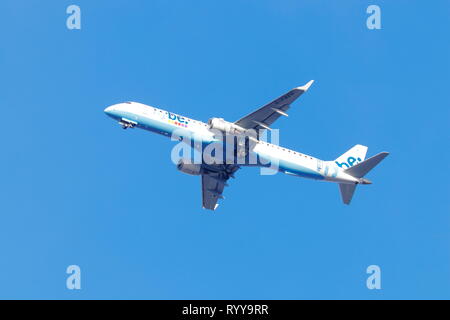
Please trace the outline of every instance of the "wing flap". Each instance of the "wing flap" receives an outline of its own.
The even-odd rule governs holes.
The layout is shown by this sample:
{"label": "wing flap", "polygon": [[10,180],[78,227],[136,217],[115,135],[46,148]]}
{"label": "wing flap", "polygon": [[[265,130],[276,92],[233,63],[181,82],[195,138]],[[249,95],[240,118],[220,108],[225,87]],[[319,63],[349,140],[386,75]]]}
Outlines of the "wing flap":
{"label": "wing flap", "polygon": [[221,179],[219,173],[208,173],[201,176],[202,180],[202,202],[203,208],[211,210],[215,210],[218,205],[217,203],[219,199],[223,198],[222,194],[225,186],[226,186],[226,179]]}

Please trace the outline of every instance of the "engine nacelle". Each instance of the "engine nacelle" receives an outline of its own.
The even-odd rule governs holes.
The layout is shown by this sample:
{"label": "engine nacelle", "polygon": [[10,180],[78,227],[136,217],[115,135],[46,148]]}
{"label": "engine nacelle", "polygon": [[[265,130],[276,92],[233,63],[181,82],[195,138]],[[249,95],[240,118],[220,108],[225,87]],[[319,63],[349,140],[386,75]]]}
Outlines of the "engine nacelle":
{"label": "engine nacelle", "polygon": [[201,175],[203,172],[203,168],[201,164],[186,163],[185,161],[181,159],[178,163],[177,165],[177,169],[182,172],[191,175]]}
{"label": "engine nacelle", "polygon": [[218,130],[226,134],[238,134],[244,132],[243,128],[242,128],[238,126],[233,123],[225,121],[223,118],[212,118],[208,120],[209,129],[213,129]]}

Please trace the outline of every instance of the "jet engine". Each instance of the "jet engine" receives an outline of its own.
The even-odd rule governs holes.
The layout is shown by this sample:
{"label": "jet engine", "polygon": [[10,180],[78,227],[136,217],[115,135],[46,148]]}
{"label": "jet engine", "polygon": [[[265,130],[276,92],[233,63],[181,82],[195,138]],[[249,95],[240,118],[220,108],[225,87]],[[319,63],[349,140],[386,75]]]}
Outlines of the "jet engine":
{"label": "jet engine", "polygon": [[208,125],[210,129],[213,129],[218,130],[224,133],[225,134],[238,134],[244,132],[244,129],[238,126],[233,123],[225,121],[223,118],[212,118],[208,120]]}
{"label": "jet engine", "polygon": [[203,168],[201,164],[198,164],[186,163],[185,160],[181,159],[178,163],[177,165],[177,169],[182,172],[191,175],[200,175],[204,172]]}

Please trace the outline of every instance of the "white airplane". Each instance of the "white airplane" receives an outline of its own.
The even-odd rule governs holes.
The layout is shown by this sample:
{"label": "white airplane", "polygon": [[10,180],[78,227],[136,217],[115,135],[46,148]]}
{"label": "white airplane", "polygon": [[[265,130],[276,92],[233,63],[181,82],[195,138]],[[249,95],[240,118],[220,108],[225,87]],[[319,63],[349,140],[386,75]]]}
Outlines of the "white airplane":
{"label": "white airplane", "polygon": [[[107,115],[116,120],[125,129],[135,127],[154,132],[167,136],[172,136],[175,132],[179,137],[184,136],[195,137],[195,141],[201,140],[202,152],[207,145],[225,141],[226,136],[244,134],[257,129],[257,135],[250,135],[243,148],[246,159],[252,156],[258,160],[254,163],[240,163],[236,161],[238,154],[236,147],[233,153],[232,161],[205,163],[194,163],[184,160],[180,160],[177,165],[178,170],[191,175],[200,175],[202,180],[202,204],[205,209],[215,210],[218,206],[218,199],[223,198],[222,194],[227,181],[240,167],[251,166],[268,166],[273,163],[277,164],[276,170],[290,175],[338,183],[343,202],[349,205],[357,185],[372,184],[364,176],[388,155],[388,152],[382,152],[366,160],[367,147],[362,145],[355,146],[333,161],[326,161],[263,141],[260,137],[260,133],[266,130],[271,130],[270,126],[281,116],[288,116],[286,112],[292,103],[310,87],[314,80],[310,80],[306,85],[295,88],[259,109],[235,122],[228,122],[221,118],[212,118],[206,123],[185,117],[150,106],[134,102],[120,103],[107,107],[104,111]],[[222,132],[221,138],[216,132]]]}

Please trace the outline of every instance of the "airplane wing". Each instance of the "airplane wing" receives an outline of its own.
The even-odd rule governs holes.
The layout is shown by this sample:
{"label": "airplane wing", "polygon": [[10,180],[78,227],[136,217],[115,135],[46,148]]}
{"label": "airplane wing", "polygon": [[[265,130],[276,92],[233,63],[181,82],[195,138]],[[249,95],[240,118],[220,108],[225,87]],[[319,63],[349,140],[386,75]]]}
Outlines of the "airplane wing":
{"label": "airplane wing", "polygon": [[312,84],[315,80],[310,80],[306,85],[292,89],[287,93],[278,98],[250,114],[235,122],[235,124],[245,129],[253,129],[257,130],[262,129],[270,129],[270,125],[276,121],[280,116],[288,116],[286,112],[289,108],[291,103],[295,101],[298,97],[308,90],[308,89]]}
{"label": "airplane wing", "polygon": [[227,186],[226,181],[232,176],[235,171],[239,169],[239,166],[234,165],[223,168],[218,166],[216,167],[219,171],[208,171],[201,175],[202,181],[202,202],[203,208],[211,210],[215,210],[218,206],[218,199],[223,199],[222,194],[225,186]]}

